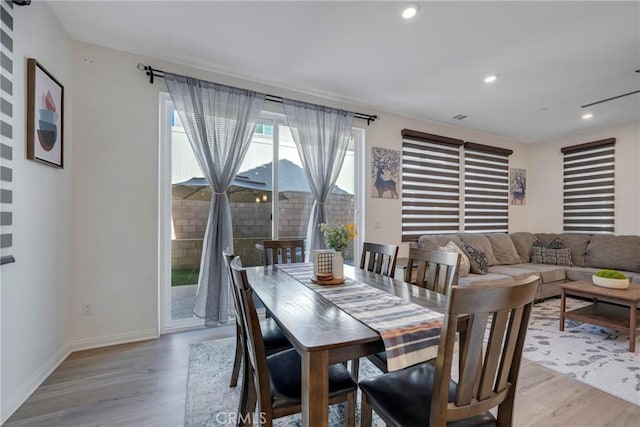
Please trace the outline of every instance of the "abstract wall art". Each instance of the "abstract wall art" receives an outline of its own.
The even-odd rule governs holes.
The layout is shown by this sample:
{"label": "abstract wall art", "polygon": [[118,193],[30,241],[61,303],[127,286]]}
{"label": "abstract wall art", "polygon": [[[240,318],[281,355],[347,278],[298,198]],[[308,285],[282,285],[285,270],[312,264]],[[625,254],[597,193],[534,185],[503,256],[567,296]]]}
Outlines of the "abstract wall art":
{"label": "abstract wall art", "polygon": [[63,168],[63,162],[64,152],[63,148],[64,96],[64,88],[48,71],[33,58],[29,58],[27,64],[27,158],[45,163],[54,167]]}

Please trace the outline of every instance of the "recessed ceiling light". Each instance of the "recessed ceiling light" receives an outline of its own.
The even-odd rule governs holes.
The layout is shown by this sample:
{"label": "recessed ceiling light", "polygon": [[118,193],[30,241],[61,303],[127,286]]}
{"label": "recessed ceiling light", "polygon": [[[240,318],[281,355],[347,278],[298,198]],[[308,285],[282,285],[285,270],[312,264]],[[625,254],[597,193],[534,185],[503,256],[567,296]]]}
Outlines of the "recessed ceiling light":
{"label": "recessed ceiling light", "polygon": [[593,114],[591,113],[587,113],[583,115],[582,114],[582,119],[585,120],[591,119],[593,116]]}
{"label": "recessed ceiling light", "polygon": [[405,19],[410,19],[416,16],[417,13],[420,7],[416,4],[409,4],[403,9],[402,13],[402,17]]}
{"label": "recessed ceiling light", "polygon": [[484,80],[485,83],[492,83],[496,81],[497,79],[497,75],[488,75]]}

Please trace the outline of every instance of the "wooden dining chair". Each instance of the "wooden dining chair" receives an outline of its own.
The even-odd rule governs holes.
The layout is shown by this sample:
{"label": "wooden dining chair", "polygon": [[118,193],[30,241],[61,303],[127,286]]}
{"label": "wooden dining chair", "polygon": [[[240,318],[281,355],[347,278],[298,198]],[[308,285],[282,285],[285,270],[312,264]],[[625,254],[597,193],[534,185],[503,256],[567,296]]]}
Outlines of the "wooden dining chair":
{"label": "wooden dining chair", "polygon": [[410,283],[413,276],[413,270],[417,270],[415,277],[415,284],[419,286],[441,294],[447,294],[449,288],[453,285],[457,284],[459,271],[460,257],[459,253],[429,250],[417,248],[410,248],[407,266],[405,270],[405,281]]}
{"label": "wooden dining chair", "polygon": [[[362,426],[371,426],[372,409],[390,426],[421,426],[444,427],[449,421],[451,426],[491,426],[512,427],[515,393],[526,331],[539,279],[532,276],[508,286],[494,287],[484,286],[462,287],[454,286],[450,288],[437,358],[421,364],[361,381],[359,385],[363,394],[362,405]],[[458,353],[459,378],[456,384],[451,378],[453,358]],[[497,419],[488,410],[497,407]],[[459,351],[456,351],[456,336],[459,332]],[[485,333],[489,336],[485,344]]]}
{"label": "wooden dining chair", "polygon": [[300,239],[294,240],[267,240],[263,241],[264,265],[283,264],[300,262],[304,262],[305,255],[304,250],[304,240]]}
{"label": "wooden dining chair", "polygon": [[[244,373],[246,379],[243,383],[241,398],[239,420],[243,420],[252,425],[257,403],[258,414],[256,420],[262,425],[271,426],[273,419],[301,412],[301,396],[302,390],[301,359],[296,350],[291,349],[267,356],[261,329],[246,272],[241,266],[239,256],[231,262],[232,274],[234,278],[233,283],[236,289],[241,307],[242,319],[247,338],[245,366]],[[346,412],[348,426],[355,427],[355,403],[357,384],[343,365],[339,363],[329,366],[329,404],[347,402]]]}
{"label": "wooden dining chair", "polygon": [[[244,352],[246,340],[246,336],[240,315],[241,309],[236,289],[233,285],[233,276],[230,267],[231,262],[235,255],[223,250],[223,259],[227,268],[231,282],[231,291],[236,312],[236,346],[234,360],[230,382],[230,387],[236,387]],[[265,349],[267,355],[273,354],[283,350],[291,348],[291,344],[277,324],[270,318],[260,321],[260,325]]]}
{"label": "wooden dining chair", "polygon": [[363,245],[363,249],[360,264],[360,268],[390,277],[394,277],[398,250],[398,245],[390,245],[365,242]]}
{"label": "wooden dining chair", "polygon": [[[456,253],[440,251],[436,251],[417,248],[410,248],[407,264],[405,271],[405,282],[411,282],[411,278],[415,278],[415,284],[441,294],[446,295],[451,286],[456,285],[458,281],[458,277],[460,260],[460,255]],[[367,357],[370,362],[383,372],[387,372],[387,356],[386,352],[379,352]],[[417,269],[417,275],[412,273]]]}

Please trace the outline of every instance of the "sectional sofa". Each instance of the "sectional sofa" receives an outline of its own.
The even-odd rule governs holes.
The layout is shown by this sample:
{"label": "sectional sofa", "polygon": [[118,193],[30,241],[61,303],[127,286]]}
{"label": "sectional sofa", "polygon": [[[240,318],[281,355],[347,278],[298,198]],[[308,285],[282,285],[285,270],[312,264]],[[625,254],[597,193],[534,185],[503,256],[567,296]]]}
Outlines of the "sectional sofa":
{"label": "sectional sofa", "polygon": [[[640,283],[640,236],[589,235],[585,234],[561,234],[518,232],[509,234],[487,234],[469,233],[421,236],[416,244],[419,248],[437,250],[452,241],[459,246],[463,243],[486,253],[488,264],[487,274],[471,273],[458,279],[460,285],[488,284],[506,284],[531,275],[537,275],[541,280],[536,300],[543,299],[561,294],[559,284],[569,281],[590,280],[594,272],[604,269],[614,269],[620,271],[628,277],[632,283]],[[553,258],[544,258],[547,263],[531,262],[534,245],[538,247],[561,247],[565,255],[570,250],[570,260],[565,258],[560,266],[555,263]],[[534,261],[539,261],[538,257],[534,257]]]}

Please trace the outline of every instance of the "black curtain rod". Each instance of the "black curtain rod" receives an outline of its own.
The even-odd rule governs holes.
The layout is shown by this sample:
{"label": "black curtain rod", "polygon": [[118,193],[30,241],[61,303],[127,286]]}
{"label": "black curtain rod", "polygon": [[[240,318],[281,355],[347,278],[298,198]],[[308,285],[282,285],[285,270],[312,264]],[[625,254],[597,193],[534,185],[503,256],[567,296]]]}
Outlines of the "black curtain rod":
{"label": "black curtain rod", "polygon": [[[139,63],[136,68],[140,71],[144,71],[147,76],[149,76],[149,83],[152,84],[154,83],[154,77],[164,78],[164,71],[157,69],[155,69],[150,66]],[[354,113],[354,117],[359,119],[366,120],[368,126],[372,122],[379,118],[377,115],[373,115],[355,112]],[[267,94],[265,94],[266,98],[264,98],[268,101],[279,103],[283,103],[283,97]]]}

